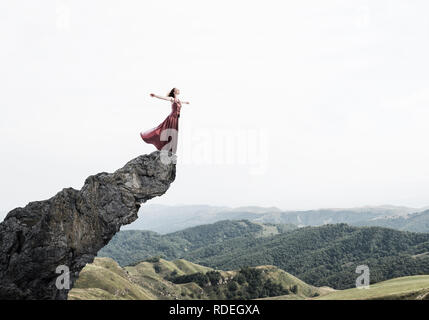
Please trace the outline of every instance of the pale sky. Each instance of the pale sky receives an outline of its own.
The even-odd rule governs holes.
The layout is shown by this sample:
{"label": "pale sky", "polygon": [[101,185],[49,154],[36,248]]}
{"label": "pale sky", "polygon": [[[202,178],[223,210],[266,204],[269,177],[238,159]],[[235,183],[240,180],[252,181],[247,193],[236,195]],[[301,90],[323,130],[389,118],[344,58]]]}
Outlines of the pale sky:
{"label": "pale sky", "polygon": [[166,204],[204,204],[234,206],[250,205],[275,206],[285,210],[292,210],[389,204],[417,207],[429,205],[429,151],[427,147],[429,134],[429,38],[428,1],[383,0],[361,1],[144,1],[23,1],[1,0],[0,5],[0,150],[0,211],[8,211],[31,201],[47,199],[66,187],[81,188],[86,177],[104,171],[113,172],[138,155],[154,151],[156,147],[143,143],[138,132],[157,126],[170,112],[170,103],[150,97],[148,93],[165,94],[174,86],[183,92],[179,97],[192,103],[183,107],[180,120],[177,178],[165,195],[150,202]]}

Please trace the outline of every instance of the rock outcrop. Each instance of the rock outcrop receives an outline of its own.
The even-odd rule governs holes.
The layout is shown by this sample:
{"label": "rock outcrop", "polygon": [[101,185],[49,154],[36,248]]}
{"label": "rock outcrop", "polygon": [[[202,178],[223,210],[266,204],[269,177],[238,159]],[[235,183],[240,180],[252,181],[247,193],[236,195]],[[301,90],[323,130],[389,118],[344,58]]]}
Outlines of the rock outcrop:
{"label": "rock outcrop", "polygon": [[[176,170],[175,163],[166,164],[158,150],[148,155],[142,155],[129,162],[122,168],[111,174],[101,173],[88,177],[80,191],[70,188],[64,189],[49,200],[32,202],[25,207],[12,210],[0,225],[0,299],[67,299],[68,290],[57,286],[59,276],[68,276],[71,289],[81,270],[87,263],[91,263],[99,250],[106,245],[122,225],[128,224],[137,219],[137,213],[141,204],[154,197],[164,194],[175,179]],[[66,266],[70,272],[58,273],[57,266]],[[61,284],[66,284],[65,279]]]}

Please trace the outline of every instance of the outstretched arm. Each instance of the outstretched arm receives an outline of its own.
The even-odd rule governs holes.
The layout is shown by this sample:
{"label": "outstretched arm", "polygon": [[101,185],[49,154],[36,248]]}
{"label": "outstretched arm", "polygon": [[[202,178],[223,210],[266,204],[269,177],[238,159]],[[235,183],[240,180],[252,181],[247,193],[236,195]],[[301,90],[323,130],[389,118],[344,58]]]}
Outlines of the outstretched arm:
{"label": "outstretched arm", "polygon": [[174,98],[173,97],[169,97],[161,96],[151,93],[150,96],[153,97],[154,97],[165,100],[172,102],[174,101]]}

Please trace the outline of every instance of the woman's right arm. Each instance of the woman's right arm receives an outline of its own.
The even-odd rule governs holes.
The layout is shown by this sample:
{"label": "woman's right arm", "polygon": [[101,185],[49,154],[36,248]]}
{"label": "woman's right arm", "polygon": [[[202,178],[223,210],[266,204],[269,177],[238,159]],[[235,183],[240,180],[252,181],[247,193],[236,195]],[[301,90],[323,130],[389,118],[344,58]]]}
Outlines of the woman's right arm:
{"label": "woman's right arm", "polygon": [[165,100],[172,102],[174,101],[174,98],[173,97],[169,97],[161,96],[151,93],[150,96],[153,97],[154,97]]}

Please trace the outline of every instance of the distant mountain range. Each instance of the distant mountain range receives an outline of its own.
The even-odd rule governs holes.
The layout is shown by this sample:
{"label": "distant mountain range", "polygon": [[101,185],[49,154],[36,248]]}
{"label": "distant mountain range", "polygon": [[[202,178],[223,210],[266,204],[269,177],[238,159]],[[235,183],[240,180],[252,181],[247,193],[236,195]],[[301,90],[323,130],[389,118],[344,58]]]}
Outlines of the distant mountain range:
{"label": "distant mountain range", "polygon": [[165,235],[161,235],[151,231],[120,231],[108,245],[101,250],[98,255],[112,258],[122,265],[134,264],[153,255],[160,255],[169,260],[181,258],[204,266],[226,270],[237,269],[244,266],[274,265],[314,286],[328,286],[337,289],[346,289],[354,286],[356,275],[355,270],[358,265],[369,265],[371,272],[371,282],[378,282],[397,277],[413,275],[429,274],[429,233],[412,233],[377,227],[354,227],[344,224],[340,224],[298,228],[288,225],[264,224],[247,221],[226,220],[211,224],[194,227]]}
{"label": "distant mountain range", "polygon": [[383,217],[375,218],[370,220],[357,222],[355,225],[359,226],[378,226],[390,228],[405,231],[422,232],[429,233],[429,210],[410,214],[403,216]]}
{"label": "distant mountain range", "polygon": [[[326,224],[345,223],[357,226],[381,226],[405,231],[422,232],[429,232],[429,208],[413,208],[387,205],[383,206],[372,206],[344,209],[324,209],[301,211],[283,211],[275,207],[264,207],[252,206],[232,208],[224,206],[192,205],[170,206],[154,204],[144,204],[139,212],[139,218],[130,225],[123,226],[120,230],[150,230],[161,234],[165,234],[204,224],[208,224],[223,220],[240,220],[244,219],[254,222],[281,224],[293,224],[299,227],[308,226],[318,226]],[[0,211],[0,223],[8,213]]]}
{"label": "distant mountain range", "polygon": [[282,224],[293,224],[299,227],[308,226],[318,226],[326,224],[345,223],[358,226],[384,226],[402,230],[421,232],[429,232],[429,208],[414,208],[395,206],[387,206],[364,207],[345,209],[325,209],[301,211],[283,211],[275,207],[258,207],[254,206],[233,208],[220,206],[196,205],[170,206],[149,204],[143,206],[139,213],[139,218],[133,223],[122,228],[122,230],[149,230],[164,234],[203,224],[208,224],[223,220],[240,220],[244,219],[254,222]]}

